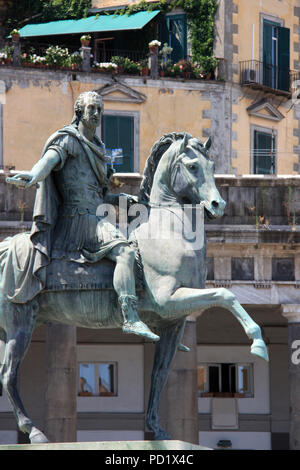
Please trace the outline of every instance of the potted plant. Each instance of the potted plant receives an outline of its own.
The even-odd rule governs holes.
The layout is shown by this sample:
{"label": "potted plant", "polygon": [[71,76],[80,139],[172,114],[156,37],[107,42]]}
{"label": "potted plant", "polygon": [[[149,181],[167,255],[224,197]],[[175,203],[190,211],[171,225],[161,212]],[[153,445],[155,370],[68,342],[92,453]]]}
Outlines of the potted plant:
{"label": "potted plant", "polygon": [[128,58],[125,58],[123,67],[124,73],[135,75],[139,75],[141,71],[141,67],[140,63],[137,63],[133,61]]}
{"label": "potted plant", "polygon": [[55,68],[59,68],[68,67],[70,62],[70,58],[68,49],[66,48],[62,48],[59,46],[51,46],[47,48],[45,56],[45,63],[51,67]]}
{"label": "potted plant", "polygon": [[139,62],[140,68],[140,74],[143,76],[148,76],[149,74],[149,66],[148,59],[144,59]]}
{"label": "potted plant", "polygon": [[13,29],[10,33],[10,35],[12,39],[12,41],[17,42],[20,40],[20,34],[18,29]]}
{"label": "potted plant", "polygon": [[125,70],[124,69],[125,58],[121,56],[112,56],[111,58],[111,62],[117,65],[116,72],[117,73],[121,73]]}
{"label": "potted plant", "polygon": [[214,73],[216,68],[218,64],[218,59],[217,59],[214,57],[206,56],[208,57],[202,57],[200,61],[199,60],[199,65],[200,65],[205,76],[205,79],[210,80],[208,79],[214,78]]}
{"label": "potted plant", "polygon": [[165,76],[166,72],[166,70],[171,63],[171,60],[167,57],[172,53],[173,49],[172,47],[169,47],[168,43],[164,43],[163,47],[162,48],[159,53],[162,57],[162,59],[160,62],[160,69],[159,74],[160,72],[160,76]]}
{"label": "potted plant", "polygon": [[167,75],[171,77],[175,77],[176,78],[181,76],[181,70],[178,64],[174,64],[169,68],[167,70]]}
{"label": "potted plant", "polygon": [[78,51],[76,51],[69,56],[70,68],[73,70],[80,70],[80,67],[82,63],[82,57]]}
{"label": "potted plant", "polygon": [[158,51],[158,48],[161,44],[162,43],[157,40],[152,40],[149,44],[149,49],[150,53],[154,53],[154,52]]}
{"label": "potted plant", "polygon": [[83,35],[82,35],[80,39],[81,43],[82,46],[85,47],[89,46],[91,39],[91,35],[87,34]]}
{"label": "potted plant", "polygon": [[13,46],[11,45],[7,45],[2,49],[0,49],[0,64],[4,64],[7,65],[11,64],[12,60],[13,50]]}
{"label": "potted plant", "polygon": [[114,73],[115,72],[117,68],[117,64],[116,64],[112,62],[101,62],[103,63],[94,62],[93,69],[93,71],[100,72],[110,73]]}
{"label": "potted plant", "polygon": [[179,66],[183,79],[184,78],[190,78],[192,71],[192,65],[190,61],[183,59],[176,64]]}

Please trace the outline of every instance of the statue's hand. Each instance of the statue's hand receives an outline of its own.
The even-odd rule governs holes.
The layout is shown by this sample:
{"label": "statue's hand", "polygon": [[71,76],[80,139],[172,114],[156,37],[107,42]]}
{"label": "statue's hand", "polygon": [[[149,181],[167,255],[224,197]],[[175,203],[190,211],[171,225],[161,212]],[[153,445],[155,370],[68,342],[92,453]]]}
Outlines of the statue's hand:
{"label": "statue's hand", "polygon": [[16,185],[17,187],[26,188],[31,187],[38,184],[37,183],[38,181],[36,176],[35,176],[30,173],[21,173],[23,174],[18,174],[12,177],[7,177],[5,182]]}
{"label": "statue's hand", "polygon": [[137,196],[126,194],[127,200],[128,205],[131,206],[131,205],[139,203],[139,200]]}

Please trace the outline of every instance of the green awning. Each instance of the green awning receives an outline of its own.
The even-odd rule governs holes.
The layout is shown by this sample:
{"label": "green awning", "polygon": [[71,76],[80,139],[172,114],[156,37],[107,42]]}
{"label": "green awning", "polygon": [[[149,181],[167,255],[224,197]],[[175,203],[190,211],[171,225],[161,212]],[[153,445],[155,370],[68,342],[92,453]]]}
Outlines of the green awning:
{"label": "green awning", "polygon": [[156,10],[152,12],[144,11],[129,15],[98,15],[85,18],[78,20],[62,20],[45,23],[35,24],[28,24],[19,30],[21,37],[31,37],[57,35],[76,34],[99,32],[105,32],[127,30],[137,30],[141,29],[156,16],[161,12]]}

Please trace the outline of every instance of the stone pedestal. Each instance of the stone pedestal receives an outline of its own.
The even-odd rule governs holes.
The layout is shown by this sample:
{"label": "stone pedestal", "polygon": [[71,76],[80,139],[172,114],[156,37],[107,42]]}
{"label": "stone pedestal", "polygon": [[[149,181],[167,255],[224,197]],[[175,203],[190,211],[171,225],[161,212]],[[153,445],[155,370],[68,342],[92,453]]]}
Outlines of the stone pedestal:
{"label": "stone pedestal", "polygon": [[76,340],[76,327],[61,325],[51,324],[47,326],[46,345],[46,379],[45,402],[45,433],[50,442],[76,442],[77,438],[77,367]]}
{"label": "stone pedestal", "polygon": [[150,48],[149,56],[150,62],[150,77],[153,79],[157,79],[159,75],[158,68],[158,47],[153,47],[155,48]]}
{"label": "stone pedestal", "polygon": [[[101,459],[105,459],[107,465],[121,464],[122,455],[117,453],[118,451],[151,451],[155,452],[160,451],[188,451],[213,450],[211,449],[200,445],[196,445],[186,442],[169,440],[167,441],[117,441],[95,442],[62,443],[36,444],[28,444],[0,445],[0,451],[5,450],[30,450],[44,450],[48,451],[53,450],[80,450],[78,451],[88,450],[109,451],[114,453],[112,454],[106,454],[111,457],[108,457],[104,454],[98,455],[98,463],[102,463]],[[155,460],[155,453],[152,458],[148,463],[156,464],[157,463],[161,464],[165,460],[165,463],[169,463],[166,456],[166,460],[160,453],[160,460]],[[128,457],[126,456],[126,461],[123,463],[128,467],[132,468],[132,465],[129,466],[128,461]],[[192,459],[193,456],[190,456],[189,462],[196,463],[196,458]],[[140,458],[145,462],[145,457],[144,456]],[[163,455],[168,456],[167,452]],[[129,452],[127,456],[131,456]],[[112,460],[106,460],[110,458]]]}
{"label": "stone pedestal", "polygon": [[197,353],[196,330],[196,321],[193,319],[188,319],[186,323],[185,330],[182,341],[182,343],[190,348],[191,352],[182,352],[178,351],[172,364],[171,369],[164,392],[164,409],[162,422],[167,432],[171,435],[172,439],[176,439],[193,443],[198,444],[199,440],[198,417],[197,369]]}
{"label": "stone pedestal", "polygon": [[82,61],[82,71],[86,72],[90,72],[91,68],[91,47],[87,46],[83,46],[81,47]]}
{"label": "stone pedestal", "polygon": [[17,40],[13,40],[12,42],[13,48],[13,52],[12,65],[15,66],[21,66],[21,44],[19,39]]}
{"label": "stone pedestal", "polygon": [[300,450],[300,305],[291,304],[282,305],[282,314],[288,321],[288,336],[289,358],[289,375],[290,397],[290,450]]}

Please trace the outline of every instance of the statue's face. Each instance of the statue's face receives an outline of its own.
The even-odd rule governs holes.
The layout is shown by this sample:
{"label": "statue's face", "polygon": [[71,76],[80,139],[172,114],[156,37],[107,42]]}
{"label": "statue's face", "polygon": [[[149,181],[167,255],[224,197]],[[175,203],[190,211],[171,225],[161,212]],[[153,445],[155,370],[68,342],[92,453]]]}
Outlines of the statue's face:
{"label": "statue's face", "polygon": [[101,101],[97,98],[93,96],[87,96],[85,100],[85,104],[82,115],[81,120],[83,124],[91,128],[97,128],[100,124],[102,105]]}

